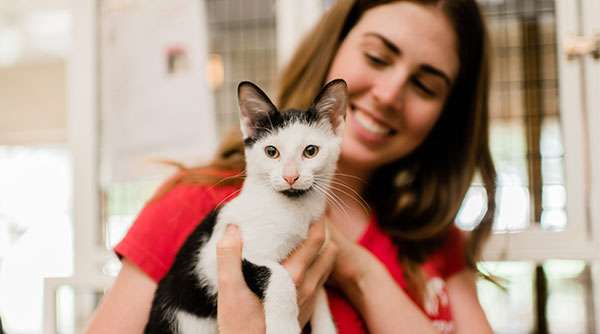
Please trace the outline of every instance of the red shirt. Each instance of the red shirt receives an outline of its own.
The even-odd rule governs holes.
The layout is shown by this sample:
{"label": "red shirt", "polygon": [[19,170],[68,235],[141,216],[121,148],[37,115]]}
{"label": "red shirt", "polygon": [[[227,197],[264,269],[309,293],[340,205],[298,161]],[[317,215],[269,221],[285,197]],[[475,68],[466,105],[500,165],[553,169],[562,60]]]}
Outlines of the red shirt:
{"label": "red shirt", "polygon": [[[223,202],[233,198],[239,187],[223,186],[211,187],[180,183],[160,198],[147,203],[140,213],[124,238],[114,249],[117,254],[128,258],[157,282],[167,273],[177,252],[192,231],[210,211]],[[454,228],[440,250],[433,254],[423,266],[424,271],[429,277],[425,287],[424,303],[420,307],[429,317],[441,333],[454,333],[452,315],[445,287],[446,280],[452,275],[465,268],[464,251],[464,241],[458,229]],[[387,266],[390,273],[402,288],[406,288],[401,266],[397,259],[398,249],[387,235],[382,232],[373,217],[359,243],[370,251]],[[330,307],[339,332],[343,334],[366,333],[365,325],[357,312],[341,294],[333,290],[328,292]]]}

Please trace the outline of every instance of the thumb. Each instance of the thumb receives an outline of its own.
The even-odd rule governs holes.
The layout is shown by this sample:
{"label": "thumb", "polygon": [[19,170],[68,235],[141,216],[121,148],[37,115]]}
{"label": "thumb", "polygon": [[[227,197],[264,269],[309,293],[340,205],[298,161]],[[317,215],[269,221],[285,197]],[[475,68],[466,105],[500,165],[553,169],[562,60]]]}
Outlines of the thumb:
{"label": "thumb", "polygon": [[241,261],[242,242],[239,228],[235,225],[231,224],[227,226],[226,232],[222,239],[217,242],[217,257],[218,283],[220,287],[227,286],[231,288],[241,284],[245,284],[241,268]]}
{"label": "thumb", "polygon": [[247,286],[242,273],[242,241],[241,234],[237,226],[228,224],[225,235],[217,242],[217,273],[218,277],[217,312],[217,318],[218,330],[220,334],[231,333],[265,333],[265,327],[263,307],[259,299]]}

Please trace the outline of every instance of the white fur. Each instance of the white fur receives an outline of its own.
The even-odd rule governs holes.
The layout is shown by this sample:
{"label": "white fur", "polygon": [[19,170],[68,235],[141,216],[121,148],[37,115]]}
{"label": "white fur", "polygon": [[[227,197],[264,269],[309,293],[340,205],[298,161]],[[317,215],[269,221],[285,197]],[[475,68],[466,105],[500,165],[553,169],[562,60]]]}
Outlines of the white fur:
{"label": "white fur", "polygon": [[317,333],[337,333],[337,330],[330,312],[328,304],[327,295],[324,288],[320,288],[317,292],[314,311],[313,315],[311,319],[311,328],[312,332]]}
{"label": "white fur", "polygon": [[265,292],[264,306],[266,329],[266,334],[292,333],[296,334],[302,332],[297,320],[299,311],[298,310],[295,285],[285,268],[276,262],[272,262],[265,265],[271,270],[271,274],[267,288]]}
{"label": "white fur", "polygon": [[217,333],[218,329],[216,319],[208,318],[199,318],[192,314],[182,311],[176,311],[175,316],[176,316],[179,332],[179,333],[184,334],[207,333]]}
{"label": "white fur", "polygon": [[[239,226],[243,240],[242,257],[257,265],[267,266],[271,271],[264,302],[267,330],[269,334],[299,333],[301,329],[297,321],[298,313],[295,286],[288,273],[279,263],[307,236],[309,226],[324,213],[326,202],[325,193],[330,179],[335,170],[336,162],[340,149],[341,138],[333,133],[330,124],[322,123],[309,126],[301,123],[293,124],[255,143],[246,153],[248,170],[246,179],[240,195],[223,206],[210,239],[199,252],[199,259],[197,267],[198,277],[206,278],[201,283],[208,286],[211,293],[217,293],[217,277],[216,243],[223,237],[227,224],[235,224]],[[321,290],[315,311],[313,333],[332,333],[336,332],[329,310],[325,293]],[[316,176],[323,191],[315,189],[296,199],[290,199],[278,192],[290,188],[283,177],[284,168],[296,168],[299,176],[293,187],[299,189],[306,189],[314,185]],[[266,156],[263,148],[270,144],[278,148],[280,155],[276,160]],[[303,156],[304,148],[309,145],[319,146],[319,153],[311,159]]]}
{"label": "white fur", "polygon": [[[264,265],[270,261],[279,262],[287,257],[300,241],[306,238],[309,226],[323,214],[326,203],[325,196],[322,192],[314,190],[299,198],[290,200],[278,192],[289,187],[282,175],[284,167],[288,162],[298,167],[299,177],[293,187],[306,190],[315,180],[315,174],[320,174],[319,178],[330,178],[335,169],[341,139],[334,136],[331,130],[325,132],[322,125],[308,126],[304,124],[294,124],[256,143],[251,150],[247,150],[246,155],[248,170],[247,177],[240,195],[222,207],[212,236],[200,253],[201,257],[198,263],[198,269],[208,280],[209,287],[215,292],[217,288],[216,265],[216,243],[224,236],[226,224],[235,224],[239,226],[243,239],[243,257],[258,265]],[[281,153],[279,159],[272,159],[265,156],[264,149],[268,144],[277,147]],[[315,145],[319,147],[319,153],[313,158],[306,158],[301,154],[307,145]],[[309,142],[304,138],[315,138]]]}

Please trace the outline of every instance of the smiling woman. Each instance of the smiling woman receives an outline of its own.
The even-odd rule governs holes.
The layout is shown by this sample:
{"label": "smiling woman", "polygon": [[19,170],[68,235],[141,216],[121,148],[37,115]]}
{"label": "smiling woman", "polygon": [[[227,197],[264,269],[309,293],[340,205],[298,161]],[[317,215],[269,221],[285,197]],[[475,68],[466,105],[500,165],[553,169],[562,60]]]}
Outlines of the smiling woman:
{"label": "smiling woman", "polygon": [[[478,302],[475,287],[476,264],[484,241],[490,232],[495,209],[495,173],[488,146],[487,121],[488,57],[486,32],[477,3],[473,0],[405,1],[338,0],[299,46],[287,67],[282,69],[277,102],[279,109],[306,109],[327,81],[340,78],[348,83],[349,102],[340,158],[332,180],[329,209],[311,228],[307,238],[282,264],[296,284],[300,323],[304,325],[311,317],[317,290],[327,282],[332,314],[340,333],[388,332],[401,333],[490,333],[491,329]],[[155,198],[146,205],[123,240],[116,248],[124,264],[112,290],[101,305],[89,331],[139,332],[147,318],[148,302],[181,244],[171,240],[183,240],[208,211],[236,194],[240,181],[235,175],[244,168],[243,141],[234,136],[231,143],[225,143],[210,166],[184,171],[168,181]],[[246,284],[239,267],[243,235],[227,234],[219,244],[219,329],[223,333],[254,329],[264,331],[264,311]],[[478,172],[481,177],[487,201],[487,210],[480,224],[465,238],[453,223],[474,175]],[[127,319],[113,319],[120,309],[135,310]],[[278,152],[267,145],[259,151],[274,158]],[[330,242],[324,243],[325,225],[330,232]],[[213,183],[202,175],[217,175]],[[289,175],[288,183],[293,183],[294,175]]]}
{"label": "smiling woman", "polygon": [[[348,115],[348,125],[344,134],[343,161],[344,166],[360,166],[362,176],[356,174],[357,170],[344,171],[367,179],[373,169],[407,155],[422,143],[438,120],[459,69],[459,61],[455,46],[457,38],[447,18],[440,10],[424,10],[422,6],[408,2],[400,2],[396,4],[376,7],[366,13],[344,40],[331,66],[327,79],[342,77],[349,83],[350,111]],[[430,22],[427,29],[423,29],[420,22]],[[398,26],[398,20],[407,23]]]}

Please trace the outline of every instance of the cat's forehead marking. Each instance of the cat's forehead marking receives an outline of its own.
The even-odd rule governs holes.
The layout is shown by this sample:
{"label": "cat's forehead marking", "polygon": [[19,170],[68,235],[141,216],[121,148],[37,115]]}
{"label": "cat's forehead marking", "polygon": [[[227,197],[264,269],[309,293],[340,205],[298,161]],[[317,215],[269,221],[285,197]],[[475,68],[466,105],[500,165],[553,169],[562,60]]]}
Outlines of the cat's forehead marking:
{"label": "cat's forehead marking", "polygon": [[256,130],[254,136],[246,138],[244,141],[245,145],[249,148],[261,139],[289,126],[296,123],[311,125],[317,123],[320,119],[318,113],[311,109],[305,110],[289,109],[282,112],[272,111],[257,120],[255,124]]}

